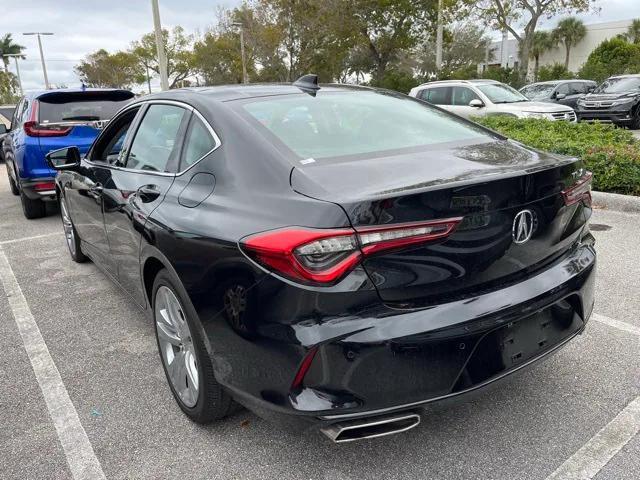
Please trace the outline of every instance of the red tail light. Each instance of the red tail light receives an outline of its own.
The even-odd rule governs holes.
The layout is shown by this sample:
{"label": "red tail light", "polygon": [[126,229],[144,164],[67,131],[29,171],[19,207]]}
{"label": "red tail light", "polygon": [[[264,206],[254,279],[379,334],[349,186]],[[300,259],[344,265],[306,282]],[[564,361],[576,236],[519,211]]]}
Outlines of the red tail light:
{"label": "red tail light", "polygon": [[307,373],[310,368],[314,358],[317,352],[317,347],[311,348],[303,359],[291,385],[291,389],[295,390],[302,386],[305,377]]}
{"label": "red tail light", "polygon": [[23,127],[26,134],[31,137],[51,137],[66,136],[71,132],[72,128],[71,126],[50,125],[38,123],[39,102],[35,100],[32,105],[30,116],[28,121],[24,123]]}
{"label": "red tail light", "polygon": [[582,201],[590,207],[592,202],[591,193],[591,188],[593,176],[591,172],[587,172],[582,176],[570,187],[562,191],[562,194],[564,198],[565,205],[569,206]]}
{"label": "red tail light", "polygon": [[54,190],[55,188],[55,183],[53,182],[40,182],[42,183],[37,183],[33,185],[34,190],[39,191],[43,191]]}
{"label": "red tail light", "polygon": [[338,229],[317,229],[298,227],[289,227],[250,236],[241,242],[241,246],[248,256],[264,267],[295,281],[311,284],[333,284],[342,278],[358,264],[364,257],[442,238],[451,234],[462,218],[454,218],[427,222],[358,228],[354,230],[350,228]]}

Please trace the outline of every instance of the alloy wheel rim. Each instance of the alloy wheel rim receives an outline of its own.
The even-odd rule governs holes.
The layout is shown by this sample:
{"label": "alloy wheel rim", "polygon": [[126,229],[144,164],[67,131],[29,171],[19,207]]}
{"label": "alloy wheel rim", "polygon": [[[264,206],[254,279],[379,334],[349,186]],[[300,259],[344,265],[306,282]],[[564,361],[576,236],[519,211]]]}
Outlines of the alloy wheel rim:
{"label": "alloy wheel rim", "polygon": [[180,399],[187,407],[193,407],[197,403],[199,390],[199,378],[195,351],[191,334],[182,306],[173,292],[167,286],[161,286],[156,293],[155,306],[155,320],[161,357],[165,367],[169,380]]}
{"label": "alloy wheel rim", "polygon": [[74,229],[66,206],[66,202],[63,197],[60,203],[61,207],[61,211],[63,226],[65,237],[69,250],[73,256],[76,252],[75,236]]}

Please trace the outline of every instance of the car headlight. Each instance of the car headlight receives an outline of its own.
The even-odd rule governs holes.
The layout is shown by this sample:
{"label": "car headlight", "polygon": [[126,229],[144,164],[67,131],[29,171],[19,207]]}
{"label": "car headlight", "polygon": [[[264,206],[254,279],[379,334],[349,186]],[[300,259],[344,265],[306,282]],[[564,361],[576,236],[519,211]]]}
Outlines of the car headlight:
{"label": "car headlight", "polygon": [[632,97],[630,98],[625,98],[614,101],[612,105],[617,106],[629,104],[633,103],[636,101],[636,97]]}
{"label": "car headlight", "polygon": [[525,118],[530,118],[547,119],[551,117],[548,114],[540,112],[521,112],[522,117]]}
{"label": "car headlight", "polygon": [[585,101],[582,99],[578,99],[577,101],[577,105],[579,106],[583,106],[585,105]]}

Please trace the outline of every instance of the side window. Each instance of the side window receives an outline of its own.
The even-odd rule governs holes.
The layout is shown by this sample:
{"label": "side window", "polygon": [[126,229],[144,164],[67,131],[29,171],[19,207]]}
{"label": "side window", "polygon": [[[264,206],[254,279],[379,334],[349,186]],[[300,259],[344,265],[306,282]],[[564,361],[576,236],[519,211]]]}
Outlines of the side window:
{"label": "side window", "polygon": [[433,88],[429,88],[422,91],[422,99],[430,103],[437,105],[451,105],[451,87],[437,87]]}
{"label": "side window", "polygon": [[135,108],[126,112],[109,122],[105,130],[96,142],[91,155],[91,161],[104,162],[111,164],[123,164],[126,152],[124,149],[126,142],[127,136],[131,131],[131,127],[135,118],[139,108]]}
{"label": "side window", "polygon": [[453,87],[452,105],[459,106],[468,106],[471,101],[479,98],[470,88],[464,87]]}
{"label": "side window", "polygon": [[570,91],[569,83],[563,83],[556,88],[556,94],[562,94],[569,95],[571,90]]}
{"label": "side window", "polygon": [[180,169],[184,169],[194,164],[215,147],[215,141],[205,124],[196,116],[194,115],[186,137],[183,156]]}
{"label": "side window", "polygon": [[180,143],[178,133],[187,113],[185,109],[177,106],[160,104],[151,104],[140,124],[132,143],[125,166],[132,169],[162,172],[166,171],[170,160],[177,159],[180,149]]}
{"label": "side window", "polygon": [[589,84],[585,82],[576,82],[571,84],[571,94],[583,94],[588,92],[588,88]]}
{"label": "side window", "polygon": [[22,110],[22,106],[24,103],[25,99],[23,97],[17,104],[13,113],[11,121],[11,128],[12,130],[18,127],[20,123],[21,114]]}

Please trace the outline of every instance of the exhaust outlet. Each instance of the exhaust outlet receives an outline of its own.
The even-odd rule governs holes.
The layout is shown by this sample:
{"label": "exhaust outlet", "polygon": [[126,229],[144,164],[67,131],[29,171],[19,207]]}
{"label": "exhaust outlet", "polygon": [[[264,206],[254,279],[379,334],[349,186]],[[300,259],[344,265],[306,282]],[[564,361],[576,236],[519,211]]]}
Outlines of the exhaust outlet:
{"label": "exhaust outlet", "polygon": [[421,419],[419,415],[414,413],[382,417],[376,417],[368,419],[356,420],[351,422],[339,423],[322,428],[320,431],[335,443],[342,443],[385,436],[403,432],[411,429],[419,424]]}

